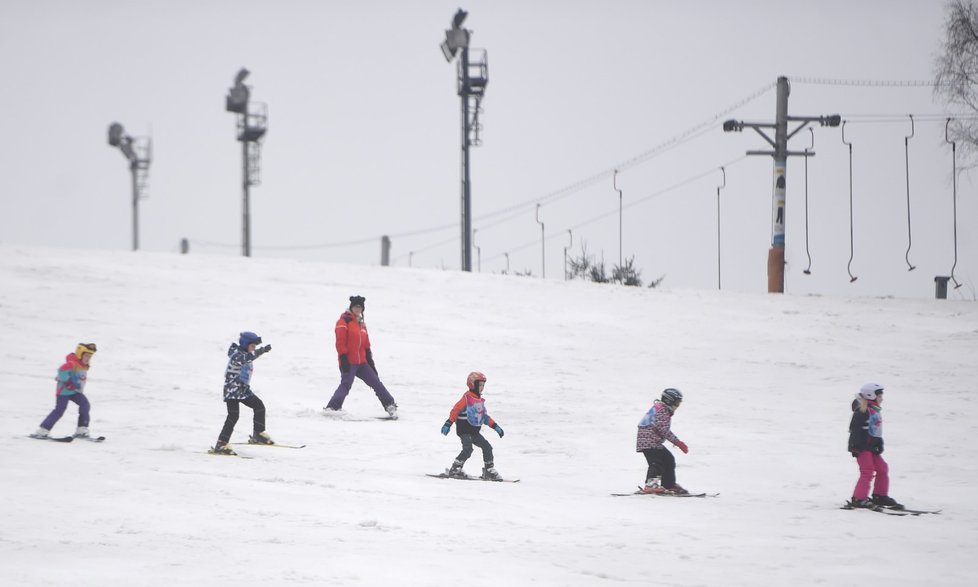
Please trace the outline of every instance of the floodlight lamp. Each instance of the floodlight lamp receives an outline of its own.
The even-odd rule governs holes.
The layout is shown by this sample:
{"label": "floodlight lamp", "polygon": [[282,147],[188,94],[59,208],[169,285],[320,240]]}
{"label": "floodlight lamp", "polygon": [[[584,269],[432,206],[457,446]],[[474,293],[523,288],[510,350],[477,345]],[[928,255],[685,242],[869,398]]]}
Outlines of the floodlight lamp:
{"label": "floodlight lamp", "polygon": [[452,21],[452,25],[453,29],[459,29],[467,16],[468,13],[460,7],[454,16]]}
{"label": "floodlight lamp", "polygon": [[122,125],[118,123],[113,123],[109,126],[108,133],[108,142],[110,146],[119,147],[122,141],[122,138],[124,134],[124,130]]}
{"label": "floodlight lamp", "polygon": [[723,132],[738,132],[742,131],[743,124],[735,120],[731,119],[724,122],[723,125]]}
{"label": "floodlight lamp", "polygon": [[454,57],[456,50],[451,47],[447,39],[441,43],[440,47],[447,62],[451,62]]}
{"label": "floodlight lamp", "polygon": [[827,117],[823,117],[822,124],[823,126],[836,127],[840,126],[841,120],[841,116],[837,114],[831,115]]}

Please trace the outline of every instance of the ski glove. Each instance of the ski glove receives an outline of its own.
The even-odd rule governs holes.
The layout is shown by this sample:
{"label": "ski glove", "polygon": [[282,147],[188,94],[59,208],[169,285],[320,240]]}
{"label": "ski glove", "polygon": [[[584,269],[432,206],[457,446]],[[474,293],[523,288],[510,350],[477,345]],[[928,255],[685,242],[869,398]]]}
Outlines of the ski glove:
{"label": "ski glove", "polygon": [[379,374],[377,371],[372,354],[372,351],[369,349],[367,349],[366,354],[366,359],[367,363],[375,373],[379,376]]}
{"label": "ski glove", "polygon": [[347,355],[343,354],[344,355],[339,355],[340,367],[340,371],[344,373],[348,372],[350,369],[350,364]]}
{"label": "ski glove", "polygon": [[446,435],[447,436],[450,430],[452,424],[450,420],[446,420],[441,429],[441,431],[442,435]]}
{"label": "ski glove", "polygon": [[498,423],[493,426],[493,428],[499,436],[501,439],[504,435],[504,432],[502,427],[501,427]]}
{"label": "ski glove", "polygon": [[270,344],[260,348],[258,348],[255,353],[255,356],[258,357],[265,353],[269,352],[272,350],[272,346]]}
{"label": "ski glove", "polygon": [[677,449],[678,448],[685,454],[689,453],[688,452],[688,446],[682,441],[680,440],[676,442]]}

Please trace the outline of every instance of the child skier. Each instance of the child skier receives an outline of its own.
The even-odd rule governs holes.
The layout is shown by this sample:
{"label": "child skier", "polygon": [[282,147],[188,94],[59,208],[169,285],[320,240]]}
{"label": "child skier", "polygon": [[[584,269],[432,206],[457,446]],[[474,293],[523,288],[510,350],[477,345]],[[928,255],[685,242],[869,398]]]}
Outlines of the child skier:
{"label": "child skier", "polygon": [[228,352],[229,360],[226,368],[223,392],[227,411],[227,417],[216,444],[212,450],[214,454],[236,455],[228,444],[239,415],[239,404],[243,404],[253,409],[253,434],[249,438],[249,444],[275,444],[265,430],[265,406],[259,397],[253,393],[250,384],[254,360],[271,350],[271,344],[257,349],[262,340],[256,333],[245,331],[240,334],[238,343],[231,343]]}
{"label": "child skier", "polygon": [[[684,454],[688,452],[688,446],[671,432],[671,420],[674,413],[684,399],[680,389],[668,388],[663,391],[660,399],[655,401],[653,405],[638,424],[636,452],[643,452],[648,464],[645,486],[642,490],[646,493],[665,494],[685,494],[689,492],[676,483],[676,464],[674,456],[664,445],[662,441],[667,440],[679,448]],[[655,480],[661,476],[661,484]]]}
{"label": "child skier", "polygon": [[59,368],[57,376],[56,399],[56,404],[54,408],[40,425],[39,429],[29,436],[37,438],[48,438],[50,431],[63,415],[69,401],[77,404],[79,408],[77,427],[74,437],[89,438],[90,404],[84,393],[90,361],[97,349],[95,343],[78,343],[75,352],[67,355],[65,363]]}
{"label": "child skier", "polygon": [[441,429],[441,433],[447,436],[453,423],[457,423],[456,432],[462,443],[462,449],[447,472],[450,477],[464,478],[463,465],[472,454],[474,445],[480,447],[483,453],[484,466],[481,478],[486,480],[499,481],[503,479],[494,467],[494,462],[492,446],[481,434],[481,424],[488,424],[501,438],[504,434],[502,427],[491,418],[486,411],[482,394],[486,381],[486,376],[480,372],[471,372],[467,378],[468,390],[454,406]]}
{"label": "child skier", "polygon": [[[861,388],[852,404],[853,413],[849,427],[848,451],[856,458],[860,473],[849,505],[859,508],[888,507],[900,510],[904,507],[888,495],[889,486],[888,465],[882,456],[883,447],[881,406],[884,388],[877,383],[865,383]],[[869,499],[870,484],[874,477],[872,498]]]}

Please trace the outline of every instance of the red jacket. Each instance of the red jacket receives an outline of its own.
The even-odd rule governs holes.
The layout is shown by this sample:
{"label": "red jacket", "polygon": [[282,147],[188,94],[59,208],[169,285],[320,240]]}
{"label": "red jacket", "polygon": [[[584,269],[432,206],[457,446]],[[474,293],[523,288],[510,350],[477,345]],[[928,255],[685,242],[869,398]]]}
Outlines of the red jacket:
{"label": "red jacket", "polygon": [[346,355],[351,365],[359,365],[367,363],[367,354],[370,349],[370,343],[366,325],[358,321],[355,315],[351,311],[346,311],[340,317],[335,325],[336,347],[338,355]]}

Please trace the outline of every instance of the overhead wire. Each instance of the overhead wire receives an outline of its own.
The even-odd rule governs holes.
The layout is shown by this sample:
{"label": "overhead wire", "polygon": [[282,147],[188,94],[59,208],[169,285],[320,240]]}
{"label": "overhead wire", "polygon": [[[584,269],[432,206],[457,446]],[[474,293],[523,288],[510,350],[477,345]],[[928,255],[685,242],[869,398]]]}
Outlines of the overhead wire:
{"label": "overhead wire", "polygon": [[[479,228],[483,230],[514,219],[527,209],[539,204],[551,203],[570,196],[593,184],[604,180],[616,170],[620,171],[634,167],[706,134],[716,128],[721,118],[760,97],[775,87],[777,83],[770,83],[765,85],[707,118],[665,141],[614,165],[554,191],[502,208],[476,216],[475,221],[479,222],[495,218],[492,222],[480,224]],[[265,245],[252,247],[256,249],[277,250],[301,250],[338,248],[374,242],[385,235],[380,235],[356,240],[300,245]],[[457,222],[397,233],[386,233],[389,238],[405,238],[457,228]],[[212,246],[238,247],[237,244],[205,243]],[[437,245],[424,246],[425,251]]]}
{"label": "overhead wire", "polygon": [[[712,166],[708,170],[695,174],[665,188],[658,190],[638,199],[634,200],[622,207],[626,209],[635,207],[655,198],[662,196],[715,173],[718,166]],[[616,214],[620,211],[616,208],[592,217],[575,225],[558,230],[544,240],[551,240],[557,238],[563,238],[567,230],[577,230]],[[486,261],[491,261],[512,253],[517,252],[540,243],[538,238],[517,246],[509,248],[504,252],[486,258]],[[746,159],[748,155],[744,155],[724,164],[721,167],[728,168],[741,162]]]}

